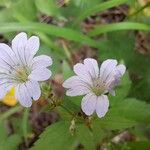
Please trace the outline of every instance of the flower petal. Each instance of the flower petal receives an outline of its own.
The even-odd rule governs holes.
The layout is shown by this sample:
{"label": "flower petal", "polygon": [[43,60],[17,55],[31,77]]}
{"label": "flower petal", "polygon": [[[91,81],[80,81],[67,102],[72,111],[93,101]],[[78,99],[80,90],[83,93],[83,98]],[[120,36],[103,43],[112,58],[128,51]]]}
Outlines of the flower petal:
{"label": "flower petal", "polygon": [[67,96],[79,96],[87,94],[91,91],[89,90],[88,89],[81,86],[79,87],[75,87],[67,90],[66,93]]}
{"label": "flower petal", "polygon": [[34,80],[37,81],[44,81],[49,79],[52,74],[51,71],[46,68],[38,68],[34,70],[33,70],[29,76],[28,79]]}
{"label": "flower petal", "polygon": [[22,106],[27,107],[31,107],[32,103],[32,100],[28,90],[27,91],[27,86],[26,88],[25,84],[19,84],[16,88],[16,92],[15,96],[18,101],[19,101]]}
{"label": "flower petal", "polygon": [[9,65],[9,68],[13,65],[17,64],[16,63],[16,61],[15,54],[9,46],[3,43],[0,43],[0,66],[3,66],[4,65],[8,67]]}
{"label": "flower petal", "polygon": [[26,63],[25,52],[25,47],[27,43],[27,34],[23,32],[19,33],[12,41],[12,48],[15,53],[16,59],[19,59],[17,60],[23,64]]}
{"label": "flower petal", "polygon": [[84,63],[88,71],[89,71],[93,78],[97,78],[99,74],[99,69],[98,64],[96,60],[91,58],[86,58],[84,61]]}
{"label": "flower petal", "polygon": [[33,59],[33,63],[32,68],[34,69],[38,68],[42,68],[47,67],[52,65],[52,61],[51,57],[44,55],[40,55],[42,56],[38,56]]}
{"label": "flower petal", "polygon": [[93,114],[96,108],[97,98],[97,96],[92,94],[88,94],[84,97],[83,98],[81,104],[82,111],[87,115],[89,116]]}
{"label": "flower petal", "polygon": [[96,108],[96,112],[99,118],[100,118],[104,117],[108,110],[109,106],[109,101],[107,96],[106,95],[102,95],[100,96],[99,96],[97,101]]}
{"label": "flower petal", "polygon": [[68,79],[63,83],[63,87],[68,88],[72,88],[78,86],[83,86],[88,88],[89,87],[88,83],[87,83],[78,76],[73,76]]}
{"label": "flower petal", "polygon": [[80,63],[76,63],[78,64],[74,65],[74,72],[85,81],[90,84],[92,84],[91,81],[93,77],[92,76],[84,64]]}
{"label": "flower petal", "polygon": [[41,94],[41,92],[39,84],[37,81],[35,81],[31,80],[27,82],[26,85],[27,88],[30,94],[30,95],[33,99],[34,100],[38,100],[40,98]]}
{"label": "flower petal", "polygon": [[30,52],[30,54],[32,57],[36,54],[39,49],[40,43],[39,37],[35,36],[33,36],[29,38],[26,45],[26,50],[29,54]]}
{"label": "flower petal", "polygon": [[68,88],[68,91],[67,89],[66,95],[71,96],[84,95],[90,92],[90,90],[88,84],[79,77],[77,76],[73,76],[68,79],[63,83],[63,87]]}
{"label": "flower petal", "polygon": [[126,69],[125,65],[121,64],[116,67],[117,72],[118,70],[119,72],[121,75],[121,76],[125,73]]}
{"label": "flower petal", "polygon": [[107,59],[107,60],[103,62],[100,68],[100,77],[103,82],[105,82],[108,77],[111,72],[112,74],[112,71],[116,68],[117,62],[116,60],[112,59]]}

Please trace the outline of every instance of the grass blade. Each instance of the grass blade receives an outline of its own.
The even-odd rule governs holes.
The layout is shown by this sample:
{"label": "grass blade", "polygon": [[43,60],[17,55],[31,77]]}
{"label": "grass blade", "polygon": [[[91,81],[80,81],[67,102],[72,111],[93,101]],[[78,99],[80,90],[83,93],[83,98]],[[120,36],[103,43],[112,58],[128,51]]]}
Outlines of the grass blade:
{"label": "grass blade", "polygon": [[95,36],[105,33],[113,31],[124,30],[139,30],[150,31],[150,25],[145,24],[141,23],[129,22],[122,22],[118,23],[114,23],[105,25],[101,25],[97,26],[91,31],[87,34],[90,36]]}
{"label": "grass blade", "polygon": [[76,26],[77,25],[83,20],[87,17],[96,13],[101,12],[108,9],[113,7],[116,6],[117,6],[126,2],[130,0],[112,0],[110,1],[104,2],[92,8],[88,9],[85,11],[80,15],[79,16],[75,21],[73,24],[73,26]]}
{"label": "grass blade", "polygon": [[77,31],[71,29],[58,27],[53,25],[49,25],[41,23],[2,23],[4,24],[0,24],[0,33],[4,33],[16,31],[22,31],[37,32],[41,32],[58,37],[61,37],[66,39],[69,40],[81,43],[82,44],[86,44],[92,47],[96,47],[95,48],[100,44],[87,36]]}

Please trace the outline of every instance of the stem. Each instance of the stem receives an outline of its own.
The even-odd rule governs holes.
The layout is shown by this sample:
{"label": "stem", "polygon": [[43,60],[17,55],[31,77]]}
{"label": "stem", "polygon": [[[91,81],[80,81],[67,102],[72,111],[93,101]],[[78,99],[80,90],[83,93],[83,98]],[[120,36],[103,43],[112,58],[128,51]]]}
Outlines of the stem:
{"label": "stem", "polygon": [[74,117],[76,116],[68,109],[68,108],[61,104],[62,105],[58,105],[61,107],[68,112],[68,113]]}
{"label": "stem", "polygon": [[28,146],[27,135],[27,131],[28,133],[27,128],[28,124],[29,110],[27,107],[26,109],[24,109],[23,117],[22,122],[22,126],[23,134],[26,146]]}
{"label": "stem", "polygon": [[131,17],[136,15],[142,11],[146,8],[150,6],[150,2],[146,4],[140,8],[140,9],[133,13],[128,16],[129,17]]}
{"label": "stem", "polygon": [[5,112],[1,115],[0,116],[0,122],[1,122],[5,119],[6,119],[10,116],[17,112],[21,111],[23,108],[24,107],[19,106],[15,106],[17,107],[14,107],[10,109],[6,112]]}

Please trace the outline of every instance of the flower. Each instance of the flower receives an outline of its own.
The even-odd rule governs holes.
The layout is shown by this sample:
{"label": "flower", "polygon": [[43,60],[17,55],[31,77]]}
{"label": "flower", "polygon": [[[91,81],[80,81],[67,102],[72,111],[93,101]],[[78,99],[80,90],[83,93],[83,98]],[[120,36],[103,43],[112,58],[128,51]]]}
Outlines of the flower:
{"label": "flower", "polygon": [[109,59],[104,61],[99,70],[98,64],[96,60],[91,58],[86,58],[88,59],[85,59],[83,64],[81,63],[77,63],[74,67],[74,71],[76,75],[71,77],[68,79],[63,83],[63,87],[67,88],[66,95],[71,96],[85,95],[82,100],[81,105],[82,110],[85,114],[89,116],[93,114],[96,110],[96,112],[99,118],[104,117],[108,110],[109,106],[109,101],[107,95],[104,95],[108,93],[108,92],[115,96],[115,92],[113,89],[115,86],[119,84],[121,76],[125,73],[126,68],[123,64],[117,65],[117,61],[113,59]]}
{"label": "flower", "polygon": [[15,106],[17,103],[17,101],[15,97],[15,88],[13,87],[6,95],[3,99],[2,102],[3,103],[7,105],[8,106]]}
{"label": "flower", "polygon": [[22,106],[26,107],[30,107],[32,104],[32,100],[37,100],[40,98],[41,94],[40,86],[38,81],[44,81],[50,78],[51,74],[51,71],[46,68],[53,64],[52,63],[52,59],[46,55],[42,55],[34,57],[38,50],[40,45],[39,39],[37,36],[33,36],[28,39],[27,38],[27,34],[23,32],[17,35],[12,41],[12,46],[11,48],[7,45],[3,43],[0,43],[0,99],[3,99],[9,90],[10,91],[14,86],[15,90],[15,98],[19,101]]}

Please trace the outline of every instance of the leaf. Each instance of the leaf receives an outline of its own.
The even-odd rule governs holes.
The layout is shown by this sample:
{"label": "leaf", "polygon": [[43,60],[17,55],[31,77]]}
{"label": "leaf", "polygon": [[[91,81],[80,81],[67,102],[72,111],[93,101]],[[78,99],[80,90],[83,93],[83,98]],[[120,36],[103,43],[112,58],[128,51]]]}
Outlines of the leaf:
{"label": "leaf", "polygon": [[88,33],[89,36],[95,36],[100,35],[100,34],[114,31],[123,30],[139,30],[150,31],[150,25],[141,23],[131,22],[121,22],[119,23],[115,23],[104,25],[96,26],[93,30]]}
{"label": "leaf", "polygon": [[59,12],[58,10],[58,6],[56,5],[56,1],[52,0],[35,0],[35,3],[39,11],[47,15],[52,16],[58,16]]}
{"label": "leaf", "polygon": [[99,47],[100,44],[87,36],[77,31],[67,28],[63,28],[52,25],[49,25],[41,23],[27,23],[29,24],[23,23],[3,23],[5,24],[0,24],[0,32],[3,33],[11,32],[16,31],[24,31],[37,32],[41,32],[58,37],[60,37],[73,41],[78,42],[82,44],[86,44],[93,47]]}
{"label": "leaf", "polygon": [[95,145],[93,133],[83,124],[79,124],[81,125],[78,125],[75,133],[77,137],[77,139],[79,140],[79,144],[80,142],[84,147],[85,150],[92,150],[96,149],[96,145]]}
{"label": "leaf", "polygon": [[74,21],[73,26],[79,25],[78,24],[87,17],[94,14],[98,12],[101,12],[115,6],[117,6],[126,2],[130,0],[109,0],[111,1],[104,2],[100,4],[95,6],[96,7],[91,7],[87,9],[81,14],[80,13],[79,17]]}
{"label": "leaf", "polygon": [[82,144],[83,145],[85,150],[92,150],[96,149],[97,143],[98,145],[101,141],[106,135],[101,127],[102,126],[95,126],[95,124],[91,124],[93,125],[92,127],[92,131],[84,124],[77,124],[76,126],[76,130],[75,135],[80,144]]}
{"label": "leaf", "polygon": [[16,150],[18,146],[22,141],[21,142],[21,138],[18,134],[14,134],[9,136],[7,132],[7,129],[1,122],[0,127],[0,134],[1,132],[0,137],[0,143],[1,147],[0,145],[0,150]]}
{"label": "leaf", "polygon": [[21,137],[19,135],[15,134],[10,136],[9,136],[5,142],[3,144],[2,146],[1,144],[2,148],[1,146],[2,149],[0,150],[15,150],[19,147],[18,146],[22,141],[21,142]]}
{"label": "leaf", "polygon": [[136,142],[128,142],[126,145],[127,148],[131,150],[143,150],[141,149],[145,150],[149,150],[150,148],[150,142],[148,141],[140,141]]}
{"label": "leaf", "polygon": [[121,116],[117,116],[115,113],[115,115],[110,113],[108,115],[101,119],[97,118],[94,123],[97,128],[98,128],[98,127],[102,129],[106,132],[110,131],[111,130],[120,130],[128,128],[130,128],[136,125],[137,123],[136,121],[127,119]]}
{"label": "leaf", "polygon": [[150,104],[146,104],[145,102],[140,101],[133,98],[130,98],[123,100],[115,105],[111,108],[110,109],[104,118],[99,119],[97,118],[94,123],[95,123],[97,127],[99,127],[98,126],[107,131],[111,130],[115,130],[122,129],[130,128],[139,124],[145,123],[149,123],[150,119],[150,113],[149,108],[150,110]]}
{"label": "leaf", "polygon": [[112,116],[118,116],[126,119],[135,121],[140,124],[141,123],[148,123],[150,121],[149,117],[150,119],[150,113],[149,108],[150,110],[150,104],[148,104],[142,101],[138,100],[137,100],[134,98],[130,98],[126,99],[116,105],[115,106],[115,107],[110,108],[110,109],[107,115],[111,117]]}
{"label": "leaf", "polygon": [[36,19],[36,10],[35,6],[34,1],[28,0],[21,0],[17,3],[14,3],[14,5],[12,5],[12,11],[13,17],[21,22],[35,21]]}
{"label": "leaf", "polygon": [[4,120],[11,116],[13,114],[22,110],[23,108],[21,106],[17,106],[12,108],[0,115],[0,123]]}
{"label": "leaf", "polygon": [[51,150],[49,149],[56,150],[61,150],[63,148],[65,150],[72,150],[74,149],[76,145],[76,141],[74,137],[73,137],[70,132],[69,134],[69,129],[70,123],[68,122],[60,121],[56,123],[55,123],[48,127],[46,129],[40,136],[40,139],[35,143],[34,147],[29,150],[39,150],[44,148],[44,150]]}

